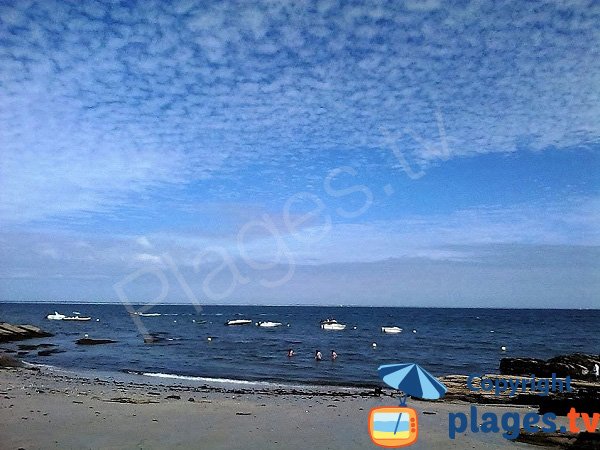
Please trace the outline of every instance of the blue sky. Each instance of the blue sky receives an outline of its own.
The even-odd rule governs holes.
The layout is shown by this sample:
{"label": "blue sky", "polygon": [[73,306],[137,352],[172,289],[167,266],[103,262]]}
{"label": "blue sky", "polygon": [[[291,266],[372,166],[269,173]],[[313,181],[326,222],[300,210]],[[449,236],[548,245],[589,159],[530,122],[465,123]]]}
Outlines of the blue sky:
{"label": "blue sky", "polygon": [[187,301],[190,290],[200,303],[320,303],[378,305],[598,307],[600,287],[600,6],[595,2],[444,2],[435,0],[394,2],[230,2],[22,1],[0,1],[0,298],[7,300],[119,300],[113,285],[134,273],[141,276],[127,284],[126,295],[130,300],[147,301],[161,293],[155,270],[169,281],[164,301]]}

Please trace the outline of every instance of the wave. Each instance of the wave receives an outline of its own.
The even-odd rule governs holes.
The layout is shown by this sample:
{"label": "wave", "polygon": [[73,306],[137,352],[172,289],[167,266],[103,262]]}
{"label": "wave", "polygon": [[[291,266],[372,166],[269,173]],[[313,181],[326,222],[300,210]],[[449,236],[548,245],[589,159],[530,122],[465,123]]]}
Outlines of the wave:
{"label": "wave", "polygon": [[210,383],[237,384],[243,385],[266,386],[280,386],[283,384],[263,381],[254,381],[235,379],[221,378],[203,377],[172,374],[157,372],[132,372],[137,374],[150,377],[170,379],[176,379],[190,381],[196,381]]}

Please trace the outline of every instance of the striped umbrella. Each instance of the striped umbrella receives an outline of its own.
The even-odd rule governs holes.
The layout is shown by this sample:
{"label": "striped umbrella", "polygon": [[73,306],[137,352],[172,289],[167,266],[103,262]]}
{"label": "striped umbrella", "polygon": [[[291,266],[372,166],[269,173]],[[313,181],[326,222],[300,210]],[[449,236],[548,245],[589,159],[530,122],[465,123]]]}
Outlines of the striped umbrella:
{"label": "striped umbrella", "polygon": [[393,388],[400,390],[406,395],[417,398],[433,400],[443,397],[447,391],[447,388],[427,371],[416,364],[393,364],[391,365],[383,365],[378,368],[378,373],[384,382]]}

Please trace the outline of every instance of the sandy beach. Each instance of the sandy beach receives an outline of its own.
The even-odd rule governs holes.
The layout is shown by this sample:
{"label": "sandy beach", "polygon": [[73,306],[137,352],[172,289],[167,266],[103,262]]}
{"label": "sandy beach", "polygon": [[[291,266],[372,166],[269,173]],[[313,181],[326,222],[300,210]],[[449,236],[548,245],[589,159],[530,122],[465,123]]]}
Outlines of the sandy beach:
{"label": "sandy beach", "polygon": [[[150,380],[140,377],[120,375],[77,374],[43,368],[39,371],[20,368],[0,369],[0,440],[2,449],[154,449],[175,448],[230,449],[234,448],[255,449],[285,448],[354,449],[376,448],[369,438],[367,421],[370,409],[379,406],[394,406],[397,401],[389,396],[374,396],[372,392],[358,389],[230,385],[203,385],[187,383],[177,383],[173,380]],[[419,411],[420,435],[414,449],[499,449],[544,448],[508,441],[499,434],[465,432],[452,441],[448,437],[448,412],[468,411],[469,404],[461,402],[427,402],[411,401],[409,405]],[[520,406],[479,406],[480,411],[501,413],[508,411],[530,412],[536,409]]]}

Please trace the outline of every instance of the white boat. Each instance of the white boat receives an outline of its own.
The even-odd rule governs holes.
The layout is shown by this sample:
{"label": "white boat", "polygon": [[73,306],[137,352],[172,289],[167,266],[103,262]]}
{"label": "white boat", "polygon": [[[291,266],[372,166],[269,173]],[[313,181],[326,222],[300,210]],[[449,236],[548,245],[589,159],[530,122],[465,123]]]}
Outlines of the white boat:
{"label": "white boat", "polygon": [[256,323],[257,326],[267,328],[271,328],[278,327],[282,325],[283,324],[279,322],[267,321],[261,321]]}
{"label": "white boat", "polygon": [[395,326],[384,326],[380,328],[383,333],[392,334],[397,334],[402,332],[402,328]]}
{"label": "white boat", "polygon": [[161,313],[145,313],[137,312],[133,314],[142,317],[156,317],[161,316]]}
{"label": "white boat", "polygon": [[224,324],[229,326],[236,325],[242,325],[251,324],[252,322],[252,320],[248,319],[232,319],[234,320],[229,320]]}
{"label": "white boat", "polygon": [[327,330],[340,331],[345,329],[347,325],[339,323],[334,319],[326,319],[328,320],[321,321],[321,327],[323,330]]}
{"label": "white boat", "polygon": [[49,320],[63,320],[66,316],[55,311],[54,314],[50,314],[45,317]]}
{"label": "white boat", "polygon": [[90,321],[91,319],[91,317],[73,316],[69,316],[71,317],[63,317],[62,320],[65,321]]}
{"label": "white boat", "polygon": [[50,320],[54,320],[73,321],[90,321],[92,317],[83,317],[78,315],[74,316],[67,316],[63,314],[61,314],[55,311],[55,313],[53,314],[47,315],[46,319]]}

